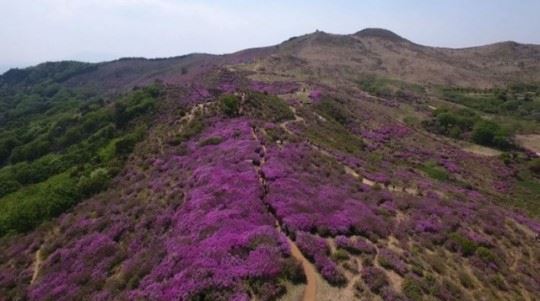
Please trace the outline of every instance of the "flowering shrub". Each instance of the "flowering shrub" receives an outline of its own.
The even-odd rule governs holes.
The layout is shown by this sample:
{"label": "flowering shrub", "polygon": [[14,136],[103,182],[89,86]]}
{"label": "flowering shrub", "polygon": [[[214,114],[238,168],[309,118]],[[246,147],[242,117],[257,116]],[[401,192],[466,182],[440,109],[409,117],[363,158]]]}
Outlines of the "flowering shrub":
{"label": "flowering shrub", "polygon": [[206,88],[202,86],[198,85],[194,85],[189,88],[188,96],[187,94],[186,98],[189,102],[189,103],[193,104],[202,102],[207,99],[210,99],[212,95],[211,95],[209,90]]}
{"label": "flowering shrub", "polygon": [[389,285],[388,279],[385,274],[383,270],[373,266],[369,266],[362,269],[361,276],[363,280],[369,288],[369,289],[375,293],[379,293],[385,287]]}
{"label": "flowering shrub", "polygon": [[322,238],[303,232],[298,232],[296,235],[296,243],[305,256],[310,260],[313,261],[317,255],[321,255],[323,257],[329,254],[330,250],[325,240]]}
{"label": "flowering shrub", "polygon": [[346,284],[347,280],[334,262],[330,258],[323,256],[317,255],[314,260],[315,260],[315,264],[323,277],[325,279],[332,285],[341,286]]}
{"label": "flowering shrub", "polygon": [[421,233],[426,232],[432,233],[436,233],[440,232],[443,228],[443,227],[440,221],[436,217],[432,216],[428,216],[424,219],[417,219],[415,222],[414,230],[417,232]]}
{"label": "flowering shrub", "polygon": [[[127,166],[111,179],[111,189],[89,199],[51,223],[31,233],[2,238],[0,246],[0,295],[9,300],[87,299],[98,300],[197,300],[275,300],[285,293],[286,283],[306,283],[302,264],[292,257],[286,235],[295,242],[305,257],[314,264],[319,274],[332,285],[341,286],[356,278],[372,291],[356,292],[370,297],[373,292],[385,300],[403,300],[386,275],[388,269],[404,276],[403,293],[409,298],[463,299],[462,288],[453,282],[456,264],[470,268],[476,279],[461,283],[473,283],[475,293],[485,293],[486,289],[510,287],[505,293],[512,299],[516,287],[535,297],[540,291],[537,275],[535,235],[540,234],[540,223],[521,213],[502,208],[492,202],[503,188],[512,191],[515,168],[502,164],[498,158],[480,158],[438,141],[394,121],[366,99],[348,100],[344,92],[328,90],[313,89],[309,95],[314,103],[300,103],[292,94],[279,98],[271,94],[296,93],[301,85],[291,82],[253,82],[227,70],[220,70],[196,84],[178,88],[182,97],[168,99],[185,113],[191,104],[200,104],[201,110],[188,122],[179,122],[178,110],[173,110],[157,122],[140,150],[127,159]],[[223,94],[236,99],[231,106],[211,106]],[[365,149],[355,142],[362,135],[370,149]],[[445,248],[455,253],[444,259]],[[326,99],[340,99],[334,104],[327,103]],[[432,172],[435,167],[444,180]],[[336,242],[334,251],[327,242]]]}
{"label": "flowering shrub", "polygon": [[379,251],[379,255],[378,260],[381,266],[385,268],[394,270],[394,271],[403,276],[407,273],[408,269],[407,265],[402,261],[398,254],[388,249],[384,248]]}
{"label": "flowering shrub", "polygon": [[354,254],[358,254],[362,253],[369,254],[374,254],[376,251],[375,247],[362,238],[359,237],[355,239],[353,239],[343,236],[337,236],[335,240],[337,247],[342,248]]}
{"label": "flowering shrub", "polygon": [[312,89],[309,94],[309,98],[314,101],[318,101],[321,100],[322,96],[322,91],[319,89]]}
{"label": "flowering shrub", "polygon": [[324,239],[304,232],[298,232],[296,236],[296,243],[306,258],[315,263],[315,265],[325,279],[334,285],[342,285],[346,283],[346,279],[337,266],[329,257],[330,253],[329,247]]}
{"label": "flowering shrub", "polygon": [[393,139],[397,139],[402,138],[410,133],[410,129],[404,126],[400,125],[390,125],[386,126],[369,131],[362,131],[362,135],[364,138],[376,143],[386,143]]}
{"label": "flowering shrub", "polygon": [[252,81],[249,86],[250,90],[263,93],[275,95],[288,94],[294,93],[299,90],[300,86],[298,83],[292,82],[274,82],[270,83],[258,81]]}
{"label": "flowering shrub", "polygon": [[[106,279],[108,270],[113,266],[119,255],[116,243],[107,236],[100,234],[90,234],[69,247],[56,250],[49,258],[47,262],[52,267],[45,267],[45,276],[38,283],[34,285],[30,293],[30,297],[35,300],[56,299],[64,298],[69,299],[76,299],[85,294],[78,287],[84,286],[88,288],[94,285],[99,285]],[[57,262],[62,262],[61,267],[54,267]],[[86,267],[92,267],[90,270]]]}
{"label": "flowering shrub", "polygon": [[475,242],[465,237],[459,233],[455,232],[456,233],[452,233],[449,237],[450,238],[448,242],[449,246],[452,250],[461,252],[464,256],[469,256],[473,254],[476,250],[478,246]]}
{"label": "flowering shrub", "polygon": [[318,159],[308,146],[301,144],[295,144],[291,143],[282,148],[270,147],[267,163],[262,168],[268,182],[269,192],[267,198],[278,216],[289,230],[300,231],[316,231],[323,235],[350,234],[360,234],[368,236],[383,237],[387,235],[389,230],[389,224],[374,212],[375,204],[368,204],[359,200],[361,195],[350,195],[348,187],[354,183],[352,178],[343,174],[332,174],[326,177],[326,167],[318,168],[314,162]]}
{"label": "flowering shrub", "polygon": [[[69,243],[50,251],[41,268],[40,274],[29,293],[32,298],[38,300],[63,297],[73,299],[94,295],[96,299],[107,298],[121,292],[123,298],[147,298],[161,300],[194,298],[198,296],[219,294],[241,299],[246,293],[243,283],[244,279],[265,279],[264,283],[251,289],[262,296],[280,295],[284,289],[276,279],[284,277],[303,281],[297,269],[293,271],[287,240],[274,229],[274,222],[261,200],[263,191],[251,161],[258,156],[255,151],[258,146],[252,139],[248,121],[239,119],[231,122],[209,125],[196,141],[188,141],[189,156],[167,155],[151,162],[148,172],[149,178],[130,175],[131,181],[146,181],[148,185],[127,185],[142,198],[146,190],[159,199],[142,206],[132,191],[128,202],[113,203],[96,200],[87,203],[88,210],[63,218],[61,225],[66,228],[62,238]],[[200,147],[200,141],[206,141],[210,137],[221,137],[223,142]],[[216,153],[225,154],[229,160],[214,160]],[[97,214],[97,218],[91,218],[89,214]],[[181,201],[185,190],[185,201]]]}

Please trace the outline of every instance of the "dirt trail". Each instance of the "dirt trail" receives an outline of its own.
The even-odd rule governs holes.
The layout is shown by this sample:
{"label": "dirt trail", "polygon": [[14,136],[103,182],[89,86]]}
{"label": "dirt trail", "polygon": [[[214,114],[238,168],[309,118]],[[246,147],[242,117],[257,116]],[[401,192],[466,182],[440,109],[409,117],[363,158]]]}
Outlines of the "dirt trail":
{"label": "dirt trail", "polygon": [[316,299],[317,291],[317,272],[315,268],[304,256],[298,247],[288,236],[282,229],[278,219],[272,212],[270,204],[266,203],[265,199],[268,189],[267,182],[263,175],[261,168],[265,163],[267,154],[265,145],[261,143],[256,133],[254,128],[252,128],[251,133],[253,137],[261,146],[261,150],[259,154],[260,158],[259,164],[254,164],[255,169],[259,177],[259,180],[265,191],[262,200],[276,221],[276,229],[286,237],[291,250],[291,255],[302,263],[303,270],[306,277],[306,285],[303,296],[303,301],[313,301]]}
{"label": "dirt trail", "polygon": [[178,121],[182,126],[181,125],[180,131],[195,118],[195,115],[200,112],[200,113],[204,113],[206,108],[211,105],[212,105],[216,102],[213,101],[209,101],[211,102],[200,103],[192,106],[189,112],[178,120]]}
{"label": "dirt trail", "polygon": [[288,124],[295,122],[305,122],[303,117],[297,115],[296,110],[297,109],[292,106],[289,106],[289,107],[293,113],[294,117],[294,119],[292,120],[287,120],[281,123],[280,122],[280,127],[284,130],[289,134],[291,135],[295,135],[292,131],[287,128]]}
{"label": "dirt trail", "polygon": [[33,267],[33,273],[30,284],[33,284],[37,278],[38,275],[40,270],[42,261],[41,256],[41,247],[36,251],[35,255],[35,259]]}
{"label": "dirt trail", "polygon": [[162,139],[159,136],[156,138],[159,146],[160,154],[163,155],[164,153],[164,147]]}
{"label": "dirt trail", "polygon": [[303,255],[295,243],[287,237],[291,251],[292,256],[301,262],[306,276],[306,285],[302,301],[313,301],[316,299],[317,289],[317,272],[315,268]]}

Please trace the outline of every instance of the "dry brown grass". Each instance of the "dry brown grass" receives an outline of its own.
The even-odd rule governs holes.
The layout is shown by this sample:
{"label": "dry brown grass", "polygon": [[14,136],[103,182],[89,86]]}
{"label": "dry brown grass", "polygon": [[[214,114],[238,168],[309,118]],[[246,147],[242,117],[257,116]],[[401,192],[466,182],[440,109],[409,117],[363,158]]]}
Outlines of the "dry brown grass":
{"label": "dry brown grass", "polygon": [[536,134],[534,135],[516,135],[515,139],[517,143],[523,147],[540,155],[540,135]]}
{"label": "dry brown grass", "polygon": [[346,83],[354,82],[367,74],[401,80],[409,83],[465,86],[483,88],[503,84],[509,80],[535,81],[540,79],[540,60],[534,58],[540,57],[540,46],[511,43],[500,43],[472,48],[458,49],[438,48],[419,45],[403,39],[389,39],[385,37],[366,35],[338,35],[317,32],[282,43],[272,56],[267,57],[249,66],[242,66],[247,69],[264,70],[263,74],[276,75],[285,74],[301,80],[312,79],[336,87]]}

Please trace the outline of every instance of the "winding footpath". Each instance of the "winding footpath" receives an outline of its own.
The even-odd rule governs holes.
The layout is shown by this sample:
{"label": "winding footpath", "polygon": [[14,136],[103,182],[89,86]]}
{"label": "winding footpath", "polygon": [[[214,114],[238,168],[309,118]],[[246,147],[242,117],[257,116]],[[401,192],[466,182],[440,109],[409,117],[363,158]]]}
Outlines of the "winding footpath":
{"label": "winding footpath", "polygon": [[295,243],[287,237],[288,242],[291,249],[291,254],[295,259],[299,260],[302,264],[306,278],[306,285],[303,296],[303,301],[313,301],[316,299],[317,289],[317,272],[315,268],[312,263],[307,260],[303,255]]}
{"label": "winding footpath", "polygon": [[268,186],[261,167],[266,163],[266,147],[257,136],[254,128],[252,128],[252,137],[258,142],[261,147],[259,154],[260,158],[261,158],[259,163],[254,165],[256,171],[260,182],[264,189],[264,193],[262,200],[269,211],[276,221],[276,229],[286,237],[293,257],[302,263],[303,270],[306,277],[306,285],[302,300],[305,301],[312,301],[316,300],[317,290],[317,272],[312,263],[307,260],[298,247],[288,236],[282,229],[279,220],[274,214],[270,204],[266,203],[265,197],[268,191]]}
{"label": "winding footpath", "polygon": [[33,272],[30,284],[33,284],[37,278],[38,275],[40,270],[42,261],[41,254],[41,247],[36,251],[35,255],[35,259],[33,267]]}

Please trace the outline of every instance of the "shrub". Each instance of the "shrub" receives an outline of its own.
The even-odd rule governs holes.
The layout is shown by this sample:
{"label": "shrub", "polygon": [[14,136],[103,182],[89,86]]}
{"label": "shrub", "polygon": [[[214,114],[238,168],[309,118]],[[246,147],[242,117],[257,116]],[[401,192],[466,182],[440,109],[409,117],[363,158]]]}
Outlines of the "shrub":
{"label": "shrub", "polygon": [[537,159],[533,159],[530,163],[529,161],[529,169],[535,174],[540,176],[540,158],[535,158]]}
{"label": "shrub", "polygon": [[273,122],[280,122],[285,120],[294,119],[294,114],[285,101],[278,97],[273,95],[267,95],[260,93],[249,93],[245,104],[245,108],[248,114],[256,118]]}
{"label": "shrub", "polygon": [[444,258],[438,255],[428,255],[427,257],[426,255],[426,260],[429,264],[436,272],[440,274],[444,274],[446,270],[446,264]]}
{"label": "shrub", "polygon": [[287,133],[280,127],[267,127],[269,128],[265,128],[265,131],[266,135],[271,142],[276,142],[279,140],[285,140],[286,136],[287,138]]}
{"label": "shrub", "polygon": [[222,112],[226,115],[230,117],[235,117],[239,115],[240,103],[240,102],[237,96],[231,95],[225,95],[221,97],[220,97],[219,101]]}
{"label": "shrub", "polygon": [[388,280],[383,270],[373,266],[369,267],[366,267],[362,269],[361,277],[373,293],[378,293],[385,287],[389,284]]}
{"label": "shrub", "polygon": [[423,291],[427,294],[435,294],[435,293],[438,289],[439,284],[437,281],[438,277],[437,277],[430,273],[426,273],[426,275],[422,278],[415,278],[421,286]]}
{"label": "shrub", "polygon": [[13,176],[19,183],[23,184],[30,184],[40,182],[54,175],[67,169],[70,164],[62,157],[58,155],[50,154],[30,163],[22,162],[12,166]]}
{"label": "shrub", "polygon": [[107,168],[98,168],[94,170],[87,176],[82,176],[79,180],[78,187],[82,194],[86,196],[94,194],[104,189],[107,185],[110,180],[110,177]]}
{"label": "shrub", "polygon": [[306,275],[305,275],[302,263],[291,257],[284,262],[283,267],[284,268],[283,272],[283,276],[294,284],[306,283]]}
{"label": "shrub", "polygon": [[[252,281],[250,286],[251,288],[259,298],[257,300],[265,301],[276,300],[286,292],[286,288],[282,284],[265,281]],[[215,292],[217,296],[211,297],[205,296],[209,299],[204,298],[198,299],[200,298],[195,298],[195,300],[221,300],[217,298],[219,298],[221,294]]]}
{"label": "shrub", "polygon": [[476,249],[476,252],[477,256],[485,262],[488,263],[495,263],[497,262],[497,258],[495,254],[490,250],[486,248],[481,246]]}
{"label": "shrub", "polygon": [[67,147],[78,142],[83,138],[84,138],[84,134],[81,126],[75,126],[66,130],[65,133],[56,139],[57,143],[62,147]]}
{"label": "shrub", "polygon": [[448,174],[444,168],[437,165],[433,162],[428,162],[423,165],[419,168],[423,171],[430,177],[437,180],[441,181],[445,181],[449,179],[449,175]]}
{"label": "shrub", "polygon": [[408,298],[413,301],[419,301],[423,300],[423,292],[421,286],[421,285],[416,279],[411,276],[406,276],[408,277],[405,277],[402,283],[402,291],[404,295]]}
{"label": "shrub", "polygon": [[438,285],[436,288],[435,295],[439,298],[443,300],[464,300],[464,294],[461,288],[456,284],[452,281],[446,278],[444,278],[440,286]]}
{"label": "shrub", "polygon": [[119,156],[126,155],[130,153],[131,153],[137,142],[139,137],[135,134],[129,134],[117,140],[116,141],[114,145],[115,145],[115,151],[116,155],[121,155]]}
{"label": "shrub", "polygon": [[296,242],[299,248],[308,259],[313,262],[324,278],[333,285],[342,285],[346,283],[346,279],[333,261],[328,258],[330,250],[325,240],[322,238],[303,232],[299,232],[296,238]]}
{"label": "shrub", "polygon": [[5,233],[11,231],[25,231],[29,230],[44,220],[51,218],[59,214],[72,205],[79,196],[75,188],[76,184],[67,172],[53,177],[42,183],[31,185],[6,196],[0,200],[0,236]]}
{"label": "shrub", "polygon": [[438,109],[432,114],[434,115],[432,120],[424,121],[423,124],[429,129],[437,133],[449,136],[455,138],[461,138],[464,133],[469,132],[472,128],[475,122],[479,117],[471,111],[467,110],[451,111],[447,109]]}
{"label": "shrub", "polygon": [[494,275],[489,278],[490,283],[496,287],[498,289],[504,291],[508,290],[508,287],[505,282],[503,277],[499,274],[495,274],[497,275]]}
{"label": "shrub", "polygon": [[304,232],[298,232],[296,238],[296,242],[299,248],[309,260],[314,261],[316,256],[319,255],[322,257],[329,254],[329,247],[324,239]]}
{"label": "shrub", "polygon": [[202,132],[205,126],[204,122],[199,118],[195,118],[183,128],[182,132],[175,139],[179,142],[176,144],[179,144],[184,141],[186,141],[192,138]]}
{"label": "shrub", "polygon": [[335,286],[341,286],[346,284],[347,280],[338,267],[334,262],[327,257],[319,256],[315,256],[315,264],[323,277],[325,279],[331,284]]}
{"label": "shrub", "polygon": [[10,159],[12,163],[15,163],[23,161],[31,161],[36,159],[46,154],[50,151],[51,145],[50,141],[45,138],[39,138],[27,144],[16,147],[12,151]]}
{"label": "shrub", "polygon": [[217,136],[213,136],[215,137],[210,137],[204,140],[199,143],[199,146],[213,145],[217,145],[221,143],[223,139],[224,138]]}
{"label": "shrub", "polygon": [[0,164],[1,164],[7,160],[10,156],[13,148],[17,146],[19,143],[16,138],[12,137],[8,137],[1,140],[0,141]]}
{"label": "shrub", "polygon": [[348,114],[344,106],[336,101],[332,100],[323,100],[316,105],[316,109],[325,117],[334,119],[334,120],[342,125],[345,125],[349,123],[349,119]]}
{"label": "shrub", "polygon": [[467,272],[462,270],[463,271],[459,271],[458,277],[459,277],[460,282],[464,288],[470,289],[474,288],[474,281],[471,276]]}
{"label": "shrub", "polygon": [[465,256],[469,256],[473,254],[475,254],[474,253],[478,247],[476,243],[469,239],[456,232],[453,233],[449,235],[449,239],[451,243],[451,248],[455,250],[459,251]]}
{"label": "shrub", "polygon": [[374,76],[366,76],[366,77],[358,81],[357,82],[362,90],[374,95],[381,97],[389,98],[393,96],[393,92],[390,86],[390,80],[383,78],[378,78]]}
{"label": "shrub", "polygon": [[112,116],[115,122],[118,127],[123,127],[128,124],[131,120],[148,112],[150,112],[154,108],[155,104],[155,98],[159,96],[160,93],[157,87],[149,87],[129,95],[123,99],[115,103],[113,112]]}
{"label": "shrub", "polygon": [[21,189],[21,184],[18,182],[14,180],[5,179],[1,179],[0,182],[0,198],[8,194],[18,190],[20,187]]}
{"label": "shrub", "polygon": [[413,127],[419,124],[419,119],[415,116],[406,116],[405,118],[404,116],[403,122],[410,127]]}
{"label": "shrub", "polygon": [[398,274],[403,275],[408,271],[408,267],[407,266],[399,257],[399,255],[388,249],[382,249],[379,253],[378,261],[382,267],[393,270],[398,273]]}
{"label": "shrub", "polygon": [[491,146],[502,148],[507,148],[510,144],[508,140],[508,136],[495,122],[483,120],[476,123],[473,129],[472,138],[474,142],[482,145]]}
{"label": "shrub", "polygon": [[349,260],[349,256],[346,251],[339,249],[332,254],[332,258],[337,261]]}
{"label": "shrub", "polygon": [[338,150],[353,154],[357,153],[363,149],[364,149],[365,145],[363,141],[359,136],[352,133],[344,126],[333,120],[328,120],[325,122],[317,122],[309,127],[306,132],[307,137],[316,144],[323,145]]}
{"label": "shrub", "polygon": [[376,251],[376,249],[364,239],[359,237],[355,241],[345,236],[337,236],[336,239],[336,244],[338,248],[342,248],[348,251],[353,254],[361,254],[359,253],[374,254]]}

